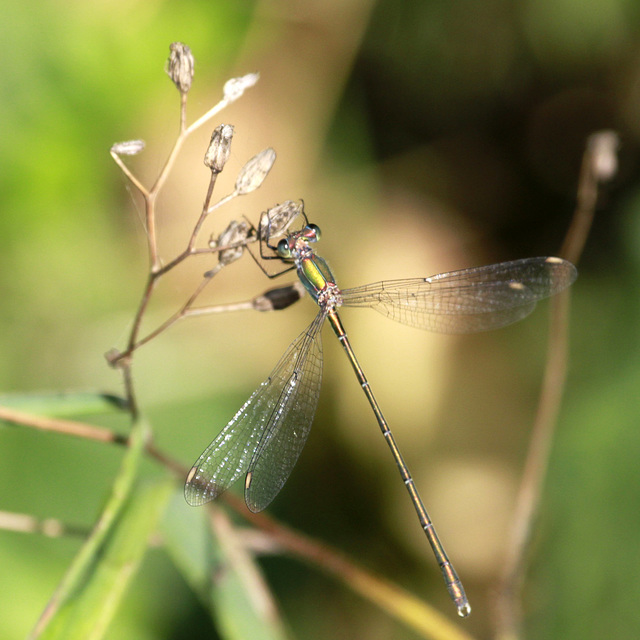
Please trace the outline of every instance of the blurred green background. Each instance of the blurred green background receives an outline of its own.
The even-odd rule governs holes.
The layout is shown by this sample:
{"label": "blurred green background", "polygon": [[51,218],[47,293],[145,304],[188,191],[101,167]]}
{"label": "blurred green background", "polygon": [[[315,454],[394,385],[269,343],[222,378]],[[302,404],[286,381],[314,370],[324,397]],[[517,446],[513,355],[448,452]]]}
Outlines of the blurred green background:
{"label": "blurred green background", "polygon": [[[261,83],[187,143],[158,208],[161,248],[167,260],[184,246],[199,212],[209,176],[201,161],[212,128],[221,121],[236,125],[232,157],[216,188],[220,198],[231,190],[236,173],[249,157],[271,145],[279,159],[262,189],[222,209],[211,230],[245,214],[256,222],[260,212],[282,200],[304,198],[308,215],[324,232],[320,247],[344,288],[395,277],[410,277],[557,251],[572,214],[581,156],[588,134],[609,127],[621,133],[620,172],[602,198],[573,293],[570,374],[525,589],[527,638],[634,638],[639,636],[640,560],[638,272],[640,256],[638,141],[640,134],[640,5],[632,0],[539,0],[320,1],[53,2],[28,0],[4,6],[1,28],[4,56],[0,81],[0,389],[5,392],[80,389],[121,390],[121,381],[102,356],[111,347],[122,347],[145,279],[146,249],[139,206],[107,151],[115,141],[143,137],[148,149],[129,164],[150,184],[178,132],[178,93],[162,72],[170,42],[189,44],[198,62],[188,110],[190,122],[218,101],[224,80],[258,70]],[[475,611],[463,627],[480,639],[493,634],[493,599],[536,403],[546,348],[547,304],[524,323],[491,334],[460,337],[431,335],[395,324],[374,313],[346,310],[342,318],[465,586]],[[280,520],[340,549],[456,618],[385,444],[346,360],[327,333],[323,392],[311,437],[293,475],[269,511]],[[157,445],[190,465],[316,313],[309,299],[281,313],[196,318],[177,326],[138,352],[134,371],[141,407],[153,423]],[[123,453],[116,448],[2,425],[0,429],[0,508],[87,526],[95,519]],[[293,635],[299,638],[415,638],[414,634],[322,574],[293,560],[273,557],[262,564]],[[74,540],[54,540],[0,531],[0,637],[21,638],[31,628],[80,544]],[[216,637],[212,624],[161,551],[148,553],[109,638],[171,639]],[[210,302],[243,301],[271,285],[247,257],[221,275],[211,293]],[[151,329],[186,299],[210,259],[182,270],[157,292],[147,328]],[[124,432],[126,420],[101,422]]]}

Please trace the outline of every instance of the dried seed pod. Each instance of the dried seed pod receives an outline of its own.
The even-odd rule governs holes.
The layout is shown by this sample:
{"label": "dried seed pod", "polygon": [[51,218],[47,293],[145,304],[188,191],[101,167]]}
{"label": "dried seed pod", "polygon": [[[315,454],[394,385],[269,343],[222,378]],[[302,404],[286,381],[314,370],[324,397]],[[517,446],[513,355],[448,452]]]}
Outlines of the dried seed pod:
{"label": "dried seed pod", "polygon": [[[227,228],[221,233],[217,241],[217,246],[225,246],[243,242],[248,237],[250,230],[250,225],[245,221],[231,221]],[[219,264],[225,266],[238,259],[242,256],[244,249],[244,245],[222,250],[218,254]]]}
{"label": "dried seed pod", "polygon": [[270,289],[253,299],[252,304],[253,308],[262,312],[286,309],[305,295],[305,290],[303,285],[299,281],[288,285]]}
{"label": "dried seed pod", "polygon": [[245,90],[255,85],[259,78],[259,73],[251,73],[241,77],[233,78],[227,81],[224,86],[223,91],[224,99],[229,102],[232,102],[241,97]]}
{"label": "dried seed pod", "polygon": [[220,124],[213,132],[210,143],[204,158],[204,164],[210,168],[213,173],[217,173],[221,172],[229,157],[231,143],[234,131],[233,125]]}
{"label": "dried seed pod", "polygon": [[597,180],[602,181],[607,181],[613,178],[617,172],[618,162],[617,153],[619,145],[619,136],[615,131],[609,130],[605,130],[592,134],[588,139],[587,145],[591,151],[592,169]]}
{"label": "dried seed pod", "polygon": [[237,178],[235,186],[236,193],[240,195],[245,195],[259,188],[274,164],[276,157],[276,152],[271,148],[267,148],[259,153],[247,162],[241,170]]}
{"label": "dried seed pod", "polygon": [[186,94],[190,89],[194,73],[194,58],[189,47],[181,42],[175,42],[170,45],[170,56],[167,62],[166,71],[169,76],[181,93]]}
{"label": "dried seed pod", "polygon": [[131,140],[127,141],[124,141],[113,144],[110,151],[118,155],[135,155],[144,149],[145,145],[143,140]]}
{"label": "dried seed pod", "polygon": [[261,214],[259,226],[259,232],[260,240],[267,241],[282,235],[286,233],[291,224],[303,211],[303,201],[296,202],[288,200],[271,208]]}

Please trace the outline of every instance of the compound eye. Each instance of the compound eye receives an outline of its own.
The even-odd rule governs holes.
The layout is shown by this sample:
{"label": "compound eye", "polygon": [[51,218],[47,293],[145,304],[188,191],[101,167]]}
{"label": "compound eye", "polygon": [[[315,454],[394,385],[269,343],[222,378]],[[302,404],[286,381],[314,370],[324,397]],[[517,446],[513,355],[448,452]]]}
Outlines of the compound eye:
{"label": "compound eye", "polygon": [[306,234],[309,240],[313,242],[320,240],[321,234],[321,230],[317,225],[313,224],[309,224],[307,227],[308,233]]}
{"label": "compound eye", "polygon": [[278,256],[282,258],[291,258],[291,253],[288,241],[285,239],[281,239],[278,243],[276,249]]}

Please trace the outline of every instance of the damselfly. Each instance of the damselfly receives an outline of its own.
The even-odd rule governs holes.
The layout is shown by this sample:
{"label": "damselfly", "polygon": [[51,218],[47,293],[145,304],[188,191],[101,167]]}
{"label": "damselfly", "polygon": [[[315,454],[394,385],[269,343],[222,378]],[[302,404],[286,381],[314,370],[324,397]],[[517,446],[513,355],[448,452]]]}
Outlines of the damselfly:
{"label": "damselfly", "polygon": [[424,278],[384,281],[350,289],[339,289],[327,264],[310,246],[320,239],[320,228],[306,221],[304,228],[280,240],[276,246],[269,245],[268,231],[264,233],[267,245],[277,258],[295,268],[299,279],[319,307],[318,314],[310,325],[291,345],[272,372],[201,455],[189,473],[185,485],[185,498],[190,505],[200,505],[216,498],[245,473],[244,499],[250,511],[259,512],[268,506],[285,484],[305,444],[316,409],[320,390],[322,370],[321,328],[327,319],[345,351],[389,447],[441,570],[449,593],[461,616],[466,617],[471,610],[461,582],[442,545],[392,433],[352,348],[338,312],[339,307],[369,307],[399,322],[419,328],[448,333],[468,333],[498,328],[524,318],[533,310],[537,301],[557,293],[572,284],[578,275],[572,263],[556,257],[537,257],[450,272]]}

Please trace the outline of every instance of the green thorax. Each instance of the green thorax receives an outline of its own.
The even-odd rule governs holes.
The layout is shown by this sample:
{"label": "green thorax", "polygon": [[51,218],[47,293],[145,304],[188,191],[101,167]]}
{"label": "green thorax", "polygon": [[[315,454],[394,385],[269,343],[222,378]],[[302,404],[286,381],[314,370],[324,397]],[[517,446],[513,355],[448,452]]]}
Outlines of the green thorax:
{"label": "green thorax", "polygon": [[326,288],[327,284],[335,284],[335,279],[325,260],[315,254],[311,254],[311,256],[303,258],[298,262],[297,271],[299,277],[303,285],[310,295],[317,301],[319,294]]}

